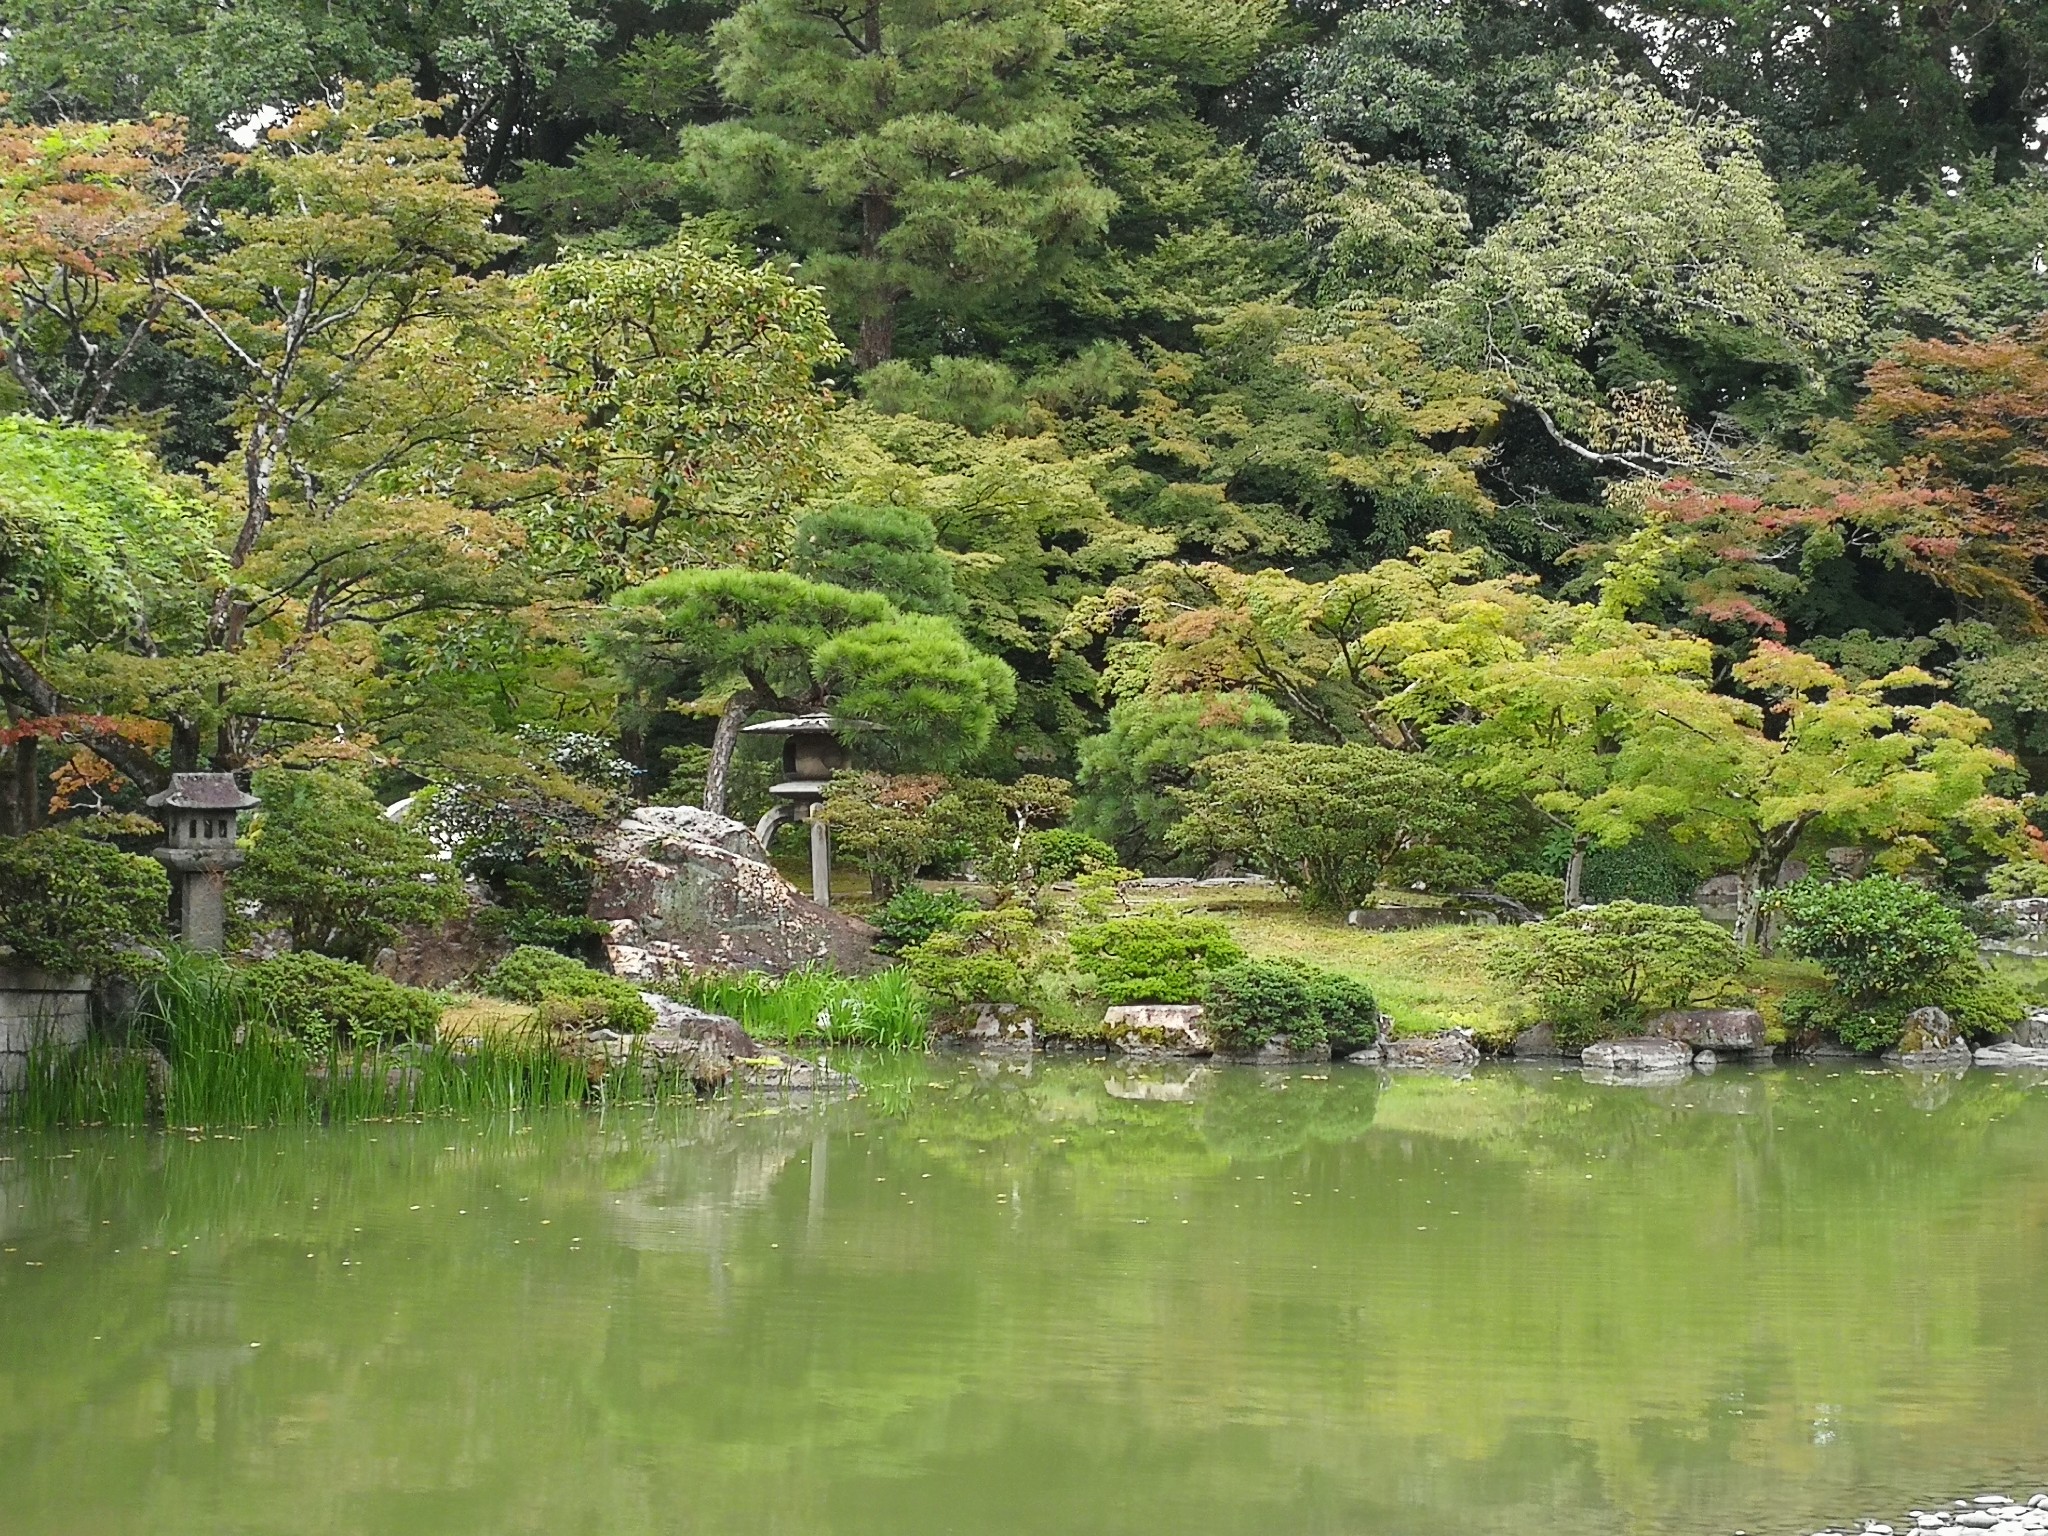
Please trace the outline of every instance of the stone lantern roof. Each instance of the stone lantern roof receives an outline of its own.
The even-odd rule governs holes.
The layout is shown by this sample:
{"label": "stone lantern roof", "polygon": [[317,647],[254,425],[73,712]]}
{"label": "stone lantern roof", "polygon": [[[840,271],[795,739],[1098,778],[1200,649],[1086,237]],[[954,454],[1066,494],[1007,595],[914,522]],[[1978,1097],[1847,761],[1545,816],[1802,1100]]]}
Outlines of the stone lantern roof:
{"label": "stone lantern roof", "polygon": [[173,774],[169,788],[148,798],[146,803],[153,808],[200,811],[238,811],[254,808],[261,801],[240,788],[232,774],[216,772],[182,772]]}

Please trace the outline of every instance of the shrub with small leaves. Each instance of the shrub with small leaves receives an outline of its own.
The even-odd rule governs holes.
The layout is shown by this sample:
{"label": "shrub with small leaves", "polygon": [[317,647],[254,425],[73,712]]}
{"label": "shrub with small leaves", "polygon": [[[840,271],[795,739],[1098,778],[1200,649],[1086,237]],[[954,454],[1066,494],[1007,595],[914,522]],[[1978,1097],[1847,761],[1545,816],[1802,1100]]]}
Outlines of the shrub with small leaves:
{"label": "shrub with small leaves", "polygon": [[1975,944],[1960,917],[1937,894],[1886,874],[1833,884],[1808,879],[1772,892],[1766,908],[1780,919],[1779,943],[1786,951],[1818,963],[1844,998],[1943,1000],[1926,994],[1934,981],[1974,958]]}
{"label": "shrub with small leaves", "polygon": [[1117,867],[1118,860],[1114,849],[1104,841],[1073,830],[1056,828],[1028,833],[1023,840],[1023,857],[1041,881],[1065,881],[1093,871]]}
{"label": "shrub with small leaves", "polygon": [[1731,935],[1692,909],[1637,902],[1614,902],[1602,907],[1580,909],[1500,934],[1488,959],[1488,969],[1497,978],[1530,990],[1563,1044],[1580,1044],[1628,1030],[1651,1008],[1676,1008],[1718,993],[1739,971],[1742,959]]}
{"label": "shrub with small leaves", "polygon": [[1566,883],[1561,877],[1524,870],[1515,870],[1502,875],[1494,881],[1494,889],[1501,896],[1538,912],[1553,912],[1563,905]]}
{"label": "shrub with small leaves", "polygon": [[974,903],[956,892],[944,891],[936,892],[913,886],[898,891],[882,908],[875,920],[881,936],[875,947],[887,953],[899,953],[930,938],[933,934],[948,927],[956,916],[976,909]]}
{"label": "shrub with small leaves", "polygon": [[[491,996],[537,1005],[564,1002],[595,1002],[602,1005],[601,1015],[594,1016],[594,1025],[629,1033],[643,1032],[654,1025],[654,1012],[630,982],[595,970],[568,956],[535,946],[523,946],[502,959],[484,978],[481,989]],[[585,1007],[577,1017],[593,1019],[592,1011]],[[554,1011],[566,1021],[569,1013],[558,1009]]]}
{"label": "shrub with small leaves", "polygon": [[901,955],[912,980],[936,1001],[955,1006],[983,1003],[1015,1003],[1027,1001],[1036,946],[1036,915],[1027,907],[1010,905],[984,910],[958,912],[948,925]]}
{"label": "shrub with small leaves", "polygon": [[1093,978],[1095,990],[1112,1005],[1197,1002],[1208,972],[1243,961],[1245,955],[1219,920],[1177,916],[1144,915],[1112,919],[1074,929],[1068,941],[1079,968]]}
{"label": "shrub with small leaves", "polygon": [[1370,989],[1354,978],[1294,959],[1248,960],[1216,970],[1207,979],[1203,1000],[1221,1042],[1235,1049],[1252,1049],[1282,1035],[1297,1049],[1329,1048],[1333,1055],[1346,1055],[1372,1044],[1377,1035],[1378,1008]]}
{"label": "shrub with small leaves", "polygon": [[53,827],[26,836],[0,839],[0,943],[20,962],[52,971],[99,974],[136,968],[135,947],[164,941],[169,897],[168,877],[160,863]]}
{"label": "shrub with small leaves", "polygon": [[281,1031],[317,1057],[338,1046],[431,1040],[437,1031],[441,1010],[432,993],[401,985],[352,963],[308,951],[293,951],[253,964],[240,973],[240,986],[265,1009]]}

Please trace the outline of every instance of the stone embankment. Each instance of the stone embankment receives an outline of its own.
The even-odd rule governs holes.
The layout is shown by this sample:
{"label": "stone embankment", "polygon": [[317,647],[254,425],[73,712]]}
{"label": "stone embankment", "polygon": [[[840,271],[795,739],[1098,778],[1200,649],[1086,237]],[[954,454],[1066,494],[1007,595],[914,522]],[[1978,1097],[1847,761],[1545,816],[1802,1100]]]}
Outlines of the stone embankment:
{"label": "stone embankment", "polygon": [[1815,1532],[1812,1536],[1917,1536],[1921,1533],[1947,1532],[1957,1536],[2048,1536],[2048,1492],[2039,1492],[2023,1503],[2004,1495],[1989,1494],[1954,1501],[1948,1507],[1911,1510],[1894,1524],[1868,1520]]}

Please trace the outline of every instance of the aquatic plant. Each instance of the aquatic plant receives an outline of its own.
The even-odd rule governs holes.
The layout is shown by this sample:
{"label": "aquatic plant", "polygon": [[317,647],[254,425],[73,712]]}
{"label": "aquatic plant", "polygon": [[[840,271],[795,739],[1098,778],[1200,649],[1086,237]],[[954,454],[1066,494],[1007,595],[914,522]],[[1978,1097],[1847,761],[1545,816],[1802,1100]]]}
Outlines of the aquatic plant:
{"label": "aquatic plant", "polygon": [[693,978],[673,984],[676,997],[694,1006],[735,1017],[755,1038],[793,1044],[803,1041],[900,1049],[922,1049],[928,1037],[930,1001],[900,966],[868,977],[845,977],[824,966],[806,966],[780,979],[758,973],[722,973]]}

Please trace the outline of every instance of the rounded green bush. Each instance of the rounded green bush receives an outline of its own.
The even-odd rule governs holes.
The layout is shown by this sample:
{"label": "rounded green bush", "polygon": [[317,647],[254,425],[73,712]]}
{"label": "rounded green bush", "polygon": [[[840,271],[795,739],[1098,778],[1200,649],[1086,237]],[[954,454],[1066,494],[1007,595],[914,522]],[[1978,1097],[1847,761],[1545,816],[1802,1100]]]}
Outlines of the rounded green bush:
{"label": "rounded green bush", "polygon": [[594,970],[569,956],[536,946],[522,946],[503,958],[483,979],[482,990],[489,995],[530,1004],[569,1000],[595,1000],[604,1004],[601,1026],[627,1033],[644,1032],[654,1024],[654,1012],[629,981]]}
{"label": "rounded green bush", "polygon": [[240,986],[257,1001],[285,1034],[317,1055],[336,1045],[434,1039],[442,1009],[431,993],[399,984],[355,964],[307,951],[293,951],[253,964],[240,973]]}
{"label": "rounded green bush", "polygon": [[1095,870],[1115,867],[1119,863],[1115,849],[1100,839],[1069,829],[1051,829],[1029,833],[1024,840],[1025,857],[1042,881],[1066,881]]}
{"label": "rounded green bush", "polygon": [[1204,994],[1206,1014],[1220,1042],[1234,1049],[1254,1049],[1281,1034],[1306,1047],[1326,1039],[1323,1017],[1317,1007],[1308,976],[1301,967],[1276,960],[1247,960],[1215,970],[1208,978]]}
{"label": "rounded green bush", "polygon": [[1767,904],[1780,921],[1779,943],[1785,951],[1817,962],[1843,997],[1869,1000],[1915,998],[1918,1002],[1943,1002],[1942,997],[1926,995],[1933,983],[1974,958],[1976,944],[1961,919],[1933,892],[1883,874],[1835,884],[1808,879],[1772,893]]}
{"label": "rounded green bush", "polygon": [[1494,888],[1499,895],[1540,912],[1554,911],[1564,903],[1565,881],[1558,876],[1523,870],[1515,870],[1501,875],[1494,883]]}
{"label": "rounded green bush", "polygon": [[20,962],[52,971],[98,973],[134,968],[134,947],[164,941],[170,888],[165,869],[153,859],[123,852],[107,844],[51,827],[22,837],[0,838],[0,942]]}
{"label": "rounded green bush", "polygon": [[1246,958],[1222,922],[1214,919],[1147,915],[1113,919],[1077,928],[1068,937],[1078,967],[1093,978],[1096,991],[1111,1004],[1188,1003],[1199,999],[1206,972],[1236,964]]}
{"label": "rounded green bush", "polygon": [[899,953],[930,938],[933,934],[950,927],[954,918],[960,914],[975,909],[975,903],[959,893],[930,891],[911,885],[895,893],[876,916],[876,924],[882,936],[876,947],[890,953]]}

